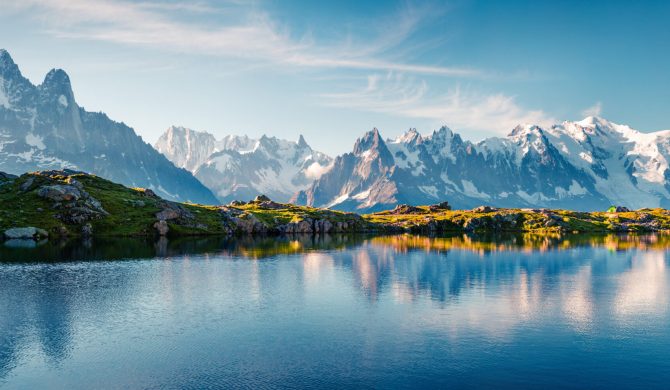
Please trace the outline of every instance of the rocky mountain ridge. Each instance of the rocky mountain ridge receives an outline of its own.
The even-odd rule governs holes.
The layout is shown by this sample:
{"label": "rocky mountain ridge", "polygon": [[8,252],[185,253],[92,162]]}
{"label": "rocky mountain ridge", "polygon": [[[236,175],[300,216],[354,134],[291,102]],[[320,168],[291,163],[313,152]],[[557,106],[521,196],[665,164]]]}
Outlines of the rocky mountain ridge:
{"label": "rocky mountain ridge", "polygon": [[64,168],[87,171],[129,186],[150,188],[168,199],[209,204],[217,202],[213,194],[187,171],[176,167],[137,135],[134,130],[123,123],[115,122],[102,113],[88,112],[77,104],[68,75],[61,69],[50,70],[41,85],[34,85],[24,77],[7,51],[0,49],[0,170],[16,174],[32,171]]}
{"label": "rocky mountain ridge", "polygon": [[214,192],[220,202],[225,203],[234,200],[249,200],[260,194],[265,194],[276,200],[285,202],[296,192],[306,188],[324,172],[328,169],[332,159],[326,155],[312,149],[301,135],[296,142],[265,136],[255,139],[244,136],[229,135],[219,140],[209,133],[196,131],[182,127],[170,127],[156,142],[155,147],[176,165],[190,171],[206,186]]}
{"label": "rocky mountain ridge", "polygon": [[356,141],[352,152],[336,157],[330,170],[313,183],[310,188],[295,195],[291,200],[299,204],[350,211],[371,212],[389,209],[401,203],[419,205],[448,200],[455,208],[469,208],[484,204],[506,207],[538,207],[589,210],[603,210],[614,204],[634,208],[670,206],[670,190],[668,162],[670,158],[670,131],[644,133],[594,116],[578,122],[567,121],[546,129],[533,125],[518,126],[506,137],[492,137],[476,143],[466,141],[445,126],[427,136],[423,136],[413,129],[394,139],[383,140],[378,130],[374,129]]}

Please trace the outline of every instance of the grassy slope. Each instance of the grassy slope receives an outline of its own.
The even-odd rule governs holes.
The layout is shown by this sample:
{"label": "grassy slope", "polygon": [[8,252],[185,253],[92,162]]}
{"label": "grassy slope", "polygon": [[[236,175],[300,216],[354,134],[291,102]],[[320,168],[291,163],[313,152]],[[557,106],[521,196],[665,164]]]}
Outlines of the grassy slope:
{"label": "grassy slope", "polygon": [[[431,211],[426,207],[419,207],[419,211],[411,214],[393,214],[389,212],[376,213],[362,216],[371,230],[390,231],[406,230],[421,231],[431,225],[438,226],[438,231],[462,231],[465,223],[473,219],[489,222],[500,216],[516,215],[519,221],[513,226],[505,225],[502,230],[515,231],[550,232],[570,231],[587,232],[617,231],[625,224],[629,230],[644,230],[645,222],[654,221],[660,230],[670,230],[670,216],[665,209],[646,209],[633,212],[617,213],[598,212],[588,213],[553,209],[551,213],[562,218],[561,226],[546,227],[547,216],[541,212],[528,210],[504,209],[484,213],[460,210],[450,211]],[[159,199],[146,196],[143,189],[131,189],[91,175],[80,174],[71,176],[83,184],[86,191],[101,202],[109,216],[91,222],[95,235],[133,236],[155,234],[153,225],[156,221],[155,214],[160,210]],[[35,173],[23,175],[12,182],[0,182],[0,231],[13,227],[36,226],[54,233],[64,228],[76,236],[81,230],[81,226],[64,224],[57,219],[58,210],[53,210],[51,202],[37,196],[36,189],[43,184],[49,184],[49,179]],[[316,219],[328,219],[331,223],[350,220],[352,214],[287,204],[283,209],[263,209],[257,204],[251,203],[234,207],[244,213],[242,217],[253,215],[270,228],[290,222],[298,222],[307,218]],[[201,227],[189,227],[170,224],[171,233],[177,235],[200,234],[221,234],[225,232],[218,207],[190,204],[181,204],[195,216],[195,222]],[[22,192],[19,187],[31,177],[36,181],[29,191]],[[64,183],[70,180],[66,177],[55,178]],[[487,230],[485,223],[475,230]]]}
{"label": "grassy slope", "polygon": [[368,220],[376,224],[397,226],[409,230],[421,230],[431,223],[437,223],[442,231],[462,231],[464,223],[474,218],[485,220],[492,220],[497,216],[503,216],[511,214],[519,216],[519,223],[506,229],[510,231],[543,232],[604,232],[617,231],[622,224],[628,224],[630,229],[644,231],[645,222],[658,221],[662,230],[670,230],[670,215],[666,209],[643,209],[636,211],[618,213],[600,212],[581,212],[565,210],[549,210],[548,212],[562,218],[561,226],[546,227],[546,213],[524,209],[499,209],[489,212],[476,212],[469,210],[430,211],[427,206],[419,206],[420,211],[416,213],[395,215],[387,211],[363,216]]}

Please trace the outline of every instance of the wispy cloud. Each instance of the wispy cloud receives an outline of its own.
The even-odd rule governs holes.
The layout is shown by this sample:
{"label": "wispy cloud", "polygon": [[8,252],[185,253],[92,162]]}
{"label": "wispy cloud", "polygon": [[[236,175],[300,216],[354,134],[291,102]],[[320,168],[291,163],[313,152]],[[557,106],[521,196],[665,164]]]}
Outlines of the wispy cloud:
{"label": "wispy cloud", "polygon": [[368,76],[365,87],[351,92],[321,95],[327,105],[408,117],[432,120],[437,123],[447,125],[457,130],[471,130],[483,134],[506,134],[517,125],[526,123],[546,126],[558,121],[541,110],[526,109],[519,104],[514,97],[499,93],[485,94],[456,86],[442,93],[432,93],[425,82],[414,77],[392,72],[382,75],[376,74]]}
{"label": "wispy cloud", "polygon": [[137,45],[184,53],[200,54],[302,67],[401,71],[409,73],[464,77],[482,76],[483,71],[468,68],[406,63],[382,58],[382,54],[409,35],[420,22],[422,13],[403,9],[403,18],[399,19],[392,33],[381,32],[380,38],[366,45],[346,43],[327,47],[317,45],[309,35],[294,38],[288,29],[272,19],[268,14],[235,1],[225,3],[236,8],[236,15],[221,15],[217,23],[208,23],[180,17],[182,12],[193,12],[206,13],[215,10],[207,3],[160,3],[148,1],[137,3],[120,0],[23,0],[19,2],[11,0],[0,0],[0,4],[3,8],[38,18],[49,33],[62,38],[102,41],[128,45]]}
{"label": "wispy cloud", "polygon": [[602,112],[602,103],[599,101],[592,106],[582,111],[582,113],[581,113],[583,117],[596,116],[600,116]]}

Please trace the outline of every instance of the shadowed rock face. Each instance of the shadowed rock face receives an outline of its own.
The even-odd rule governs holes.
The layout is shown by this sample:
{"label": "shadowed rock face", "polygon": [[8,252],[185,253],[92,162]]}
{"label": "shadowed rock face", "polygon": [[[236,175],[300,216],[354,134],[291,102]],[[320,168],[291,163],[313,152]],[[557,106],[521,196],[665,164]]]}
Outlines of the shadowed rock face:
{"label": "shadowed rock face", "polygon": [[177,168],[161,154],[157,152],[129,127],[122,123],[113,121],[104,114],[88,112],[78,105],[75,100],[68,75],[63,70],[55,69],[49,72],[41,85],[34,85],[22,75],[18,67],[6,51],[0,49],[0,166],[4,171],[15,174],[21,174],[28,171],[69,168],[86,171],[129,186],[151,188],[165,198],[209,204],[217,203],[214,195],[187,171]]}
{"label": "shadowed rock face", "polygon": [[468,209],[484,204],[502,207],[538,207],[589,210],[604,210],[614,204],[636,209],[646,207],[667,207],[670,203],[670,132],[664,131],[647,134],[597,118],[591,117],[579,122],[566,122],[544,129],[537,126],[517,126],[506,138],[490,138],[477,143],[465,141],[445,127],[424,138],[414,129],[397,138],[384,141],[375,128],[356,141],[352,152],[337,157],[331,169],[313,183],[311,187],[296,194],[291,200],[298,204],[349,211],[366,212],[392,209],[399,204],[417,205],[438,203],[447,200],[456,209]]}

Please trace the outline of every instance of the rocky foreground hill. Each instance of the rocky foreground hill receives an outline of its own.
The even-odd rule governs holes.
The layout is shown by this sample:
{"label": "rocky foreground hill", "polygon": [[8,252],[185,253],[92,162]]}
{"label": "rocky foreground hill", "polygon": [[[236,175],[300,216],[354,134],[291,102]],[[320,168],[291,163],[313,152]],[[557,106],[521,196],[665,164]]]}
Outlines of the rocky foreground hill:
{"label": "rocky foreground hill", "polygon": [[303,234],[415,232],[433,233],[446,232],[553,232],[557,233],[582,232],[670,231],[670,211],[663,209],[644,209],[633,211],[622,208],[600,212],[577,212],[562,210],[534,209],[500,209],[484,206],[469,210],[451,210],[447,202],[429,206],[413,206],[401,205],[392,210],[364,215],[274,202],[265,196],[259,196],[252,202],[234,201],[227,205],[213,206],[174,202],[163,199],[148,189],[126,187],[90,174],[68,170],[54,170],[29,173],[19,176],[0,173],[0,231],[5,239],[38,239],[50,237],[89,236],[124,236],[239,235]]}

